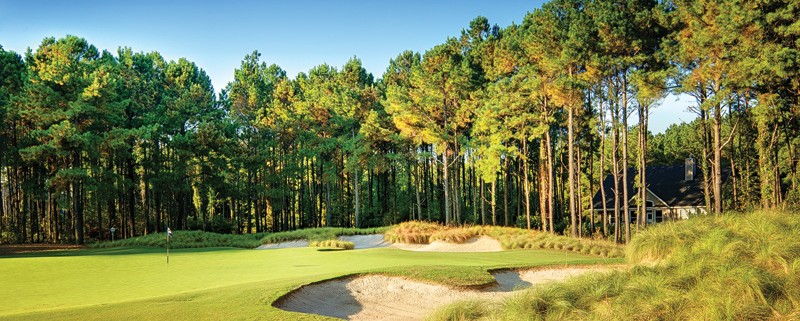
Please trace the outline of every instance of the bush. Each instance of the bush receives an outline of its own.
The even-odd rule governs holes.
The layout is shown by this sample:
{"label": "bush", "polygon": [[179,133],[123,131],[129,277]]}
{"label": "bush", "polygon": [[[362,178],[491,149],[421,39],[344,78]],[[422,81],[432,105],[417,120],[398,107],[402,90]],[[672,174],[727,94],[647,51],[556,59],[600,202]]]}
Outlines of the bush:
{"label": "bush", "polygon": [[352,250],[355,246],[353,242],[341,241],[342,240],[331,239],[333,240],[313,241],[309,243],[309,247],[331,248],[335,248],[347,250]]}
{"label": "bush", "polygon": [[385,233],[385,238],[388,242],[397,243],[422,244],[426,244],[430,242],[430,237],[438,231],[445,229],[445,227],[437,223],[418,221],[409,221],[397,225],[389,229]]}

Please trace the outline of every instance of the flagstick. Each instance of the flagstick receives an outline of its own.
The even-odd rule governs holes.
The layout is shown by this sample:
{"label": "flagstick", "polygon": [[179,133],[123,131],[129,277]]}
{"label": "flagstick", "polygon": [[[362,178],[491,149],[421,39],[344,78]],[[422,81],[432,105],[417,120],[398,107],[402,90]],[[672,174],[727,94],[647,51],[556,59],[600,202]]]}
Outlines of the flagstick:
{"label": "flagstick", "polygon": [[168,233],[167,237],[166,252],[166,261],[168,265],[169,263],[169,252],[170,238]]}

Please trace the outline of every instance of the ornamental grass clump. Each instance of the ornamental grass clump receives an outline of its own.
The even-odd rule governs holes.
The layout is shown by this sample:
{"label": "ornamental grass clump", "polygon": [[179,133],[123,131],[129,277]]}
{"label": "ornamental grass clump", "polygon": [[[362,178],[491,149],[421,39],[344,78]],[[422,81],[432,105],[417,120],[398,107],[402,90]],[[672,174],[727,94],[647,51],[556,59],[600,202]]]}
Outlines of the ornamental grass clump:
{"label": "ornamental grass clump", "polygon": [[385,232],[384,236],[386,241],[393,243],[424,244],[430,243],[430,237],[435,233],[441,230],[447,229],[448,228],[438,223],[418,221],[409,221],[394,226]]}
{"label": "ornamental grass clump", "polygon": [[333,239],[330,240],[314,241],[309,242],[309,247],[329,248],[333,248],[347,250],[351,250],[355,248],[355,246],[353,242],[344,241]]}

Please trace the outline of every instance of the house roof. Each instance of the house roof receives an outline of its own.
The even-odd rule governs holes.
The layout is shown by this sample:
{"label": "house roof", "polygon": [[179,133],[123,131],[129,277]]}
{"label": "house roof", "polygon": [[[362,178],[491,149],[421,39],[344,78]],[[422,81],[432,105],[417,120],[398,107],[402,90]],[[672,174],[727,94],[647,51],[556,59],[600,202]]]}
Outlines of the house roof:
{"label": "house roof", "polygon": [[[703,174],[698,165],[695,169],[694,181],[685,181],[684,164],[664,166],[650,166],[646,168],[646,173],[647,187],[652,193],[665,202],[671,207],[681,206],[692,207],[705,205],[705,199],[702,184],[702,180]],[[614,199],[613,195],[614,187],[613,175],[608,174],[603,182],[603,186],[606,196],[606,208],[614,208]],[[628,168],[628,195],[631,199],[636,196],[637,189],[633,186],[638,171],[634,168]],[[599,190],[593,198],[594,208],[599,209],[603,208],[601,194]],[[727,175],[723,170],[723,180]]]}

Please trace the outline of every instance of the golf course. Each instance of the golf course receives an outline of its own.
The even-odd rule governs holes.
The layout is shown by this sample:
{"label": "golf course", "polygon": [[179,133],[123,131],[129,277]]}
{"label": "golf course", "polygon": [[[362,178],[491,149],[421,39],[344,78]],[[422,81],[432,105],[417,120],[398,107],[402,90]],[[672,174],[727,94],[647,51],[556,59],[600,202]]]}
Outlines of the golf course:
{"label": "golf course", "polygon": [[800,321],[800,0],[740,0],[330,1],[0,1],[0,320],[138,320],[559,321],[563,320]]}
{"label": "golf course", "polygon": [[570,265],[615,264],[623,261],[550,249],[521,249],[495,252],[453,253],[414,251],[387,247],[366,249],[342,250],[308,247],[263,250],[228,248],[172,249],[167,263],[165,248],[141,247],[107,248],[25,253],[0,258],[0,282],[4,285],[0,291],[0,319],[22,320],[41,319],[77,320],[144,319],[216,319],[323,320],[327,317],[289,312],[271,306],[276,299],[303,285],[351,275],[372,274],[394,276],[459,288],[479,288],[495,282],[489,271],[500,269],[538,267],[564,267]]}

